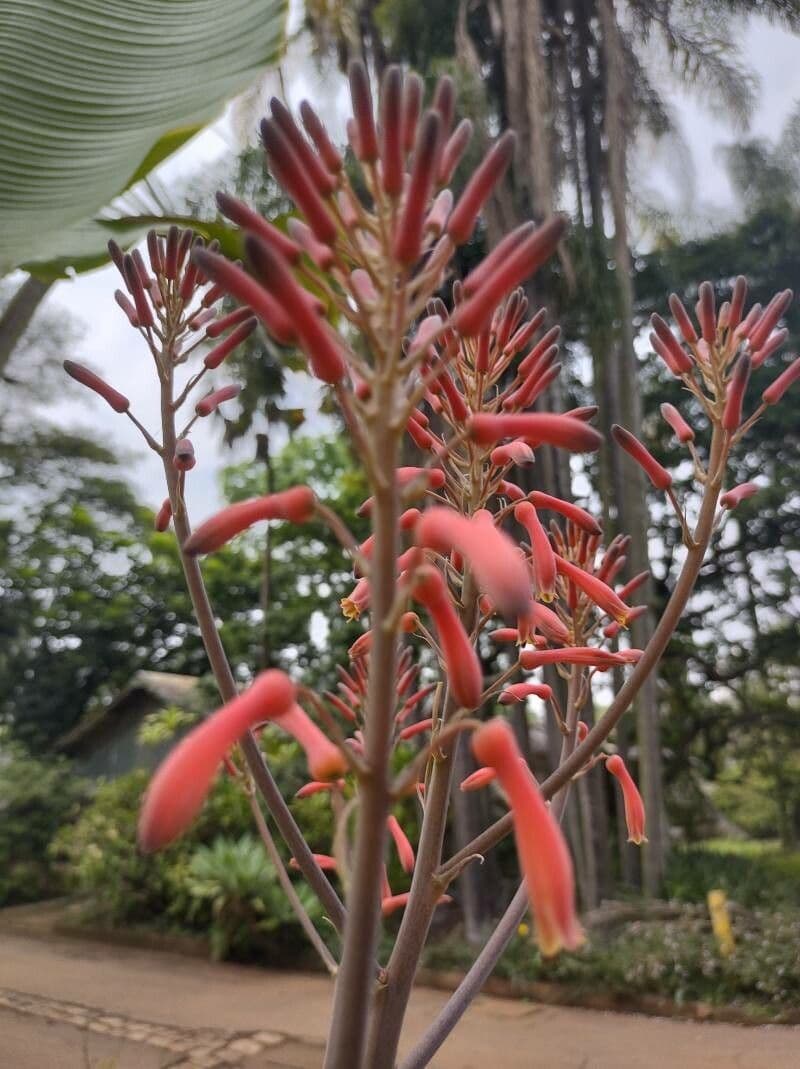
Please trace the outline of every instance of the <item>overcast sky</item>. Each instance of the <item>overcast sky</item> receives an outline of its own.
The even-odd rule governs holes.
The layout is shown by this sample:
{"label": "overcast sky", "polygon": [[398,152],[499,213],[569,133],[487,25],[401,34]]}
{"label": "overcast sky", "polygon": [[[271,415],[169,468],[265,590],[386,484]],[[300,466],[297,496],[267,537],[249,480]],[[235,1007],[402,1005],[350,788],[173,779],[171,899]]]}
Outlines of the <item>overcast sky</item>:
{"label": "overcast sky", "polygon": [[[157,427],[157,391],[151,361],[138,335],[132,330],[112,299],[119,280],[111,267],[57,285],[48,299],[49,306],[65,308],[84,325],[84,337],[71,356],[90,365],[130,398],[134,412],[151,430]],[[733,140],[737,134],[718,114],[703,107],[702,95],[688,95],[676,89],[669,95],[694,163],[696,199],[686,203],[690,184],[673,152],[642,154],[638,184],[657,190],[675,208],[689,213],[704,224],[716,214],[729,217],[736,209],[733,194],[717,155],[717,146]],[[749,135],[775,139],[800,93],[800,40],[751,17],[743,37],[745,58],[760,80],[760,93]],[[145,502],[157,508],[165,494],[158,459],[144,447],[131,423],[88,394],[80,397],[54,403],[47,412],[52,420],[65,426],[91,427],[122,450],[139,454],[130,476]],[[277,88],[277,81],[269,79],[257,96],[233,111],[164,166],[160,174],[166,183],[180,186],[234,153],[245,128],[254,129],[254,118]],[[252,442],[245,443],[235,455],[221,448],[218,432],[212,421],[203,421],[192,434],[199,463],[189,478],[189,507],[197,520],[219,506],[219,469],[235,457],[246,458],[252,454]],[[338,125],[347,98],[341,78],[331,70],[321,79],[299,43],[294,45],[284,67],[284,83],[292,106],[307,95],[332,124]],[[289,404],[305,403],[310,394],[305,378],[291,378]],[[745,269],[747,265],[731,265],[731,273]]]}

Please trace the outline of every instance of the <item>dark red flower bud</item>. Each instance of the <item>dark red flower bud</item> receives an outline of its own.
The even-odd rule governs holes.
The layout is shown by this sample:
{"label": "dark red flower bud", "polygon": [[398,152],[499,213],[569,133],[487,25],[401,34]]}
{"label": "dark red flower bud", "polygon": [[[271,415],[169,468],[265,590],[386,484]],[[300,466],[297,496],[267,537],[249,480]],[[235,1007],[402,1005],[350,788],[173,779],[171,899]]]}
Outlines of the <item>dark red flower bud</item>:
{"label": "dark red flower bud", "polygon": [[402,141],[402,104],[403,82],[400,66],[393,64],[386,68],[382,81],[380,102],[381,116],[381,177],[383,189],[389,196],[397,197],[402,193],[404,174],[404,157]]}
{"label": "dark red flower bud", "polygon": [[440,184],[445,185],[449,184],[457,167],[468,147],[472,138],[473,130],[473,123],[468,119],[463,119],[458,125],[446,142],[443,150],[439,167],[438,180]]}
{"label": "dark red flower bud", "polygon": [[[205,333],[207,338],[214,339],[218,337],[232,327],[236,327],[253,317],[253,310],[247,306],[243,306],[213,321],[207,325]],[[229,291],[222,285],[223,292],[228,293]]]}
{"label": "dark red flower bud", "polygon": [[299,261],[302,251],[297,244],[242,201],[219,191],[216,198],[220,213],[243,229],[256,234],[291,263]]}
{"label": "dark red flower bud", "polygon": [[403,148],[406,153],[410,153],[414,147],[416,140],[418,123],[421,110],[424,88],[422,80],[416,72],[412,72],[406,78],[404,83],[402,117],[402,128]]}
{"label": "dark red flower bud", "polygon": [[152,327],[154,321],[151,306],[149,302],[138,270],[133,259],[128,253],[123,256],[123,272],[127,287],[134,301],[136,311],[136,315],[140,325],[145,328]]}
{"label": "dark red flower bud", "polygon": [[736,430],[742,422],[742,411],[744,398],[751,371],[751,362],[749,357],[741,356],[736,365],[726,391],[726,398],[722,420],[723,428],[730,433]]}
{"label": "dark red flower bud", "polygon": [[688,373],[692,370],[692,360],[677,340],[667,324],[661,317],[654,313],[651,317],[651,324],[656,335],[666,349],[666,353],[659,347],[654,347],[673,373],[677,375]]}
{"label": "dark red flower bud", "polygon": [[154,519],[154,526],[156,531],[163,532],[168,529],[172,516],[172,508],[170,499],[166,497]]}
{"label": "dark red flower bud", "polygon": [[183,438],[176,442],[173,460],[173,465],[176,470],[185,472],[193,469],[196,464],[196,460],[194,448],[191,442],[188,438]]}
{"label": "dark red flower bud", "polygon": [[358,59],[351,61],[348,70],[351,97],[355,122],[358,134],[358,158],[364,162],[375,162],[378,158],[379,152],[377,135],[375,127],[369,78],[364,64]]}
{"label": "dark red flower bud", "polygon": [[448,221],[447,232],[456,245],[463,245],[471,236],[481,209],[497,184],[501,180],[512,160],[516,143],[516,135],[509,129],[497,140],[469,180]]}
{"label": "dark red flower bud", "polygon": [[490,444],[508,437],[522,437],[542,443],[580,452],[597,450],[602,442],[602,436],[594,429],[578,419],[549,413],[527,413],[495,415],[488,413],[479,413],[472,416],[469,423],[470,437],[480,444]]}
{"label": "dark red flower bud", "polygon": [[91,389],[99,395],[118,413],[125,413],[129,408],[130,404],[129,399],[109,385],[102,379],[83,365],[65,359],[63,366],[68,375],[81,384]]}
{"label": "dark red flower bud", "polygon": [[556,215],[542,225],[513,249],[502,262],[498,263],[493,273],[486,276],[479,287],[457,308],[453,318],[455,328],[467,337],[476,335],[487,322],[499,301],[504,295],[531,275],[554,253],[567,227],[567,216]]}
{"label": "dark red flower bud", "polygon": [[343,163],[341,155],[331,141],[323,124],[309,102],[305,100],[300,103],[300,113],[303,124],[325,165],[332,174],[336,174],[341,170]]}
{"label": "dark red flower bud", "polygon": [[[231,352],[250,336],[257,325],[257,318],[251,317],[236,328],[231,334],[216,346],[204,357],[204,366],[211,370],[218,368]],[[251,309],[244,309],[249,313]]]}
{"label": "dark red flower bud", "polygon": [[698,336],[686,309],[679,297],[675,294],[671,294],[669,298],[669,305],[680,331],[687,344],[695,344],[698,340]]}
{"label": "dark red flower bud", "polygon": [[758,321],[752,329],[749,335],[750,351],[756,352],[763,347],[772,331],[788,308],[793,298],[793,290],[787,289],[774,296]]}
{"label": "dark red flower bud", "polygon": [[114,294],[115,301],[125,314],[132,327],[138,328],[140,324],[135,307],[125,294],[121,290],[117,289]]}
{"label": "dark red flower bud", "polygon": [[[463,295],[469,296],[479,289],[486,279],[493,275],[498,266],[506,260],[509,254],[535,232],[536,228],[534,223],[530,221],[520,225],[504,237],[485,259],[478,264],[463,282]],[[455,285],[454,288],[454,303],[459,303],[455,298]]]}
{"label": "dark red flower bud", "polygon": [[333,244],[337,236],[337,227],[320,194],[305,170],[303,164],[286,136],[274,120],[263,120],[261,124],[262,139],[267,152],[271,169],[275,177],[302,212],[318,240],[326,244]]}
{"label": "dark red flower bud", "polygon": [[309,227],[298,218],[290,218],[287,222],[287,229],[291,238],[296,241],[314,263],[321,271],[328,271],[334,263],[334,256],[331,247],[318,241]]}
{"label": "dark red flower bud", "polygon": [[164,262],[164,275],[169,280],[174,280],[177,275],[177,255],[180,232],[177,226],[173,225],[168,230]]}
{"label": "dark red flower bud", "polygon": [[[205,272],[225,287],[226,291],[240,301],[248,305],[248,316],[255,312],[275,338],[283,344],[287,344],[295,339],[294,325],[287,311],[279,302],[240,267],[217,254],[198,249],[194,254],[199,260]],[[209,335],[212,326],[218,327],[221,320],[207,327],[206,334]]]}
{"label": "dark red flower bud", "polygon": [[147,233],[147,243],[148,253],[152,270],[157,275],[162,275],[164,263],[163,256],[163,248],[161,240],[156,231],[152,230]]}
{"label": "dark red flower bud", "polygon": [[428,110],[425,114],[420,125],[415,148],[413,164],[404,203],[394,236],[394,255],[400,263],[409,264],[415,263],[420,254],[425,217],[438,167],[441,143],[441,119],[437,112]]}
{"label": "dark red flower bud", "polygon": [[332,193],[337,185],[336,180],[324,166],[304,137],[288,110],[279,99],[273,97],[270,103],[272,117],[288,140],[307,176],[320,194],[324,197]]}
{"label": "dark red flower bud", "polygon": [[716,314],[714,289],[710,282],[703,282],[699,287],[696,311],[703,339],[710,345],[714,344],[716,337]]}
{"label": "dark red flower bud", "polygon": [[236,384],[231,384],[210,393],[197,402],[195,409],[196,414],[200,417],[204,417],[209,415],[218,408],[219,405],[228,400],[235,398],[241,390],[241,386]]}
{"label": "dark red flower bud", "polygon": [[770,405],[778,403],[785,393],[790,387],[800,376],[800,357],[794,360],[774,381],[762,394],[762,399],[765,404]]}
{"label": "dark red flower bud", "polygon": [[740,275],[735,281],[732,293],[728,318],[728,330],[733,331],[738,327],[741,322],[744,304],[747,296],[747,281],[745,277]]}
{"label": "dark red flower bud", "polygon": [[667,490],[672,484],[672,476],[652,455],[642,443],[632,433],[616,424],[612,426],[612,435],[619,446],[642,468],[656,488],[663,491]]}

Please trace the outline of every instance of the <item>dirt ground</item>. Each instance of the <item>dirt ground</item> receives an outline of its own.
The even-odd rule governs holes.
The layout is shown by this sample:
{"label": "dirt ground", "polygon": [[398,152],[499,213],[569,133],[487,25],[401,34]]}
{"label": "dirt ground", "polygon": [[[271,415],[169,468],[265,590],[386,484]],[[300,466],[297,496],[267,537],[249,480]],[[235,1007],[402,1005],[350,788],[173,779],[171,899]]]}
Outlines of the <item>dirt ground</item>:
{"label": "dirt ground", "polygon": [[[233,1065],[249,1069],[313,1069],[320,1065],[332,988],[326,977],[209,963],[161,951],[134,949],[63,938],[41,938],[0,930],[0,1068],[7,1069],[219,1069]],[[541,1005],[480,996],[434,1061],[435,1069],[723,1069],[796,1069],[800,1064],[800,1028],[777,1026],[749,1028],[734,1025],[668,1020]],[[442,992],[417,990],[409,1013],[406,1050],[447,998]]]}

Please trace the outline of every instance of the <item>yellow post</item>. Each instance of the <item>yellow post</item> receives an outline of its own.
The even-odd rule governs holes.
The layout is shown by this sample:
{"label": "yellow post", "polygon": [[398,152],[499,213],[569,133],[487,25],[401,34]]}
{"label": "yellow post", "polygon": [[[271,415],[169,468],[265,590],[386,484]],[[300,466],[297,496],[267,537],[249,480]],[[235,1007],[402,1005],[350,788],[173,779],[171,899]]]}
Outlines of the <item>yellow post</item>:
{"label": "yellow post", "polygon": [[729,911],[725,891],[717,889],[709,891],[707,897],[708,906],[712,924],[712,928],[718,944],[721,957],[728,957],[733,953],[735,946]]}

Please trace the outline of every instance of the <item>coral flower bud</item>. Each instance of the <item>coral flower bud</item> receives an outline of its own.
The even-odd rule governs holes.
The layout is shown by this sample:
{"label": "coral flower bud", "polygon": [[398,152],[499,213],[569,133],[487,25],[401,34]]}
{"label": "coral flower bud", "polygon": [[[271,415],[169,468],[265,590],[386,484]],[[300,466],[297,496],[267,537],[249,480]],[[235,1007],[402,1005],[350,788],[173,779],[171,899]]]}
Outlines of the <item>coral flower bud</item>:
{"label": "coral flower bud", "polygon": [[654,313],[651,317],[651,324],[657,338],[662,344],[666,352],[655,346],[656,350],[666,362],[674,374],[679,375],[690,372],[692,368],[692,360],[677,340],[667,324],[660,316]]}
{"label": "coral flower bud", "polygon": [[424,224],[425,231],[429,231],[438,236],[443,230],[452,209],[453,195],[451,189],[443,189],[436,197],[426,218]]}
{"label": "coral flower bud", "polygon": [[525,465],[534,463],[535,457],[532,449],[525,441],[517,440],[497,447],[490,453],[490,462],[497,467],[503,467],[507,464]]}
{"label": "coral flower bud", "polygon": [[329,793],[335,790],[342,790],[346,782],[342,779],[334,781],[311,781],[300,788],[295,794],[295,798],[301,799],[309,797],[319,793]]}
{"label": "coral flower bud", "polygon": [[512,540],[485,515],[470,519],[446,507],[433,507],[424,512],[416,528],[415,539],[417,545],[444,553],[455,550],[467,560],[480,589],[487,593],[500,612],[510,615],[525,615],[531,603],[528,574],[524,559]]}
{"label": "coral flower bud", "polygon": [[299,208],[318,240],[324,244],[330,245],[335,242],[337,234],[336,222],[328,210],[320,192],[313,183],[291,143],[275,120],[267,119],[261,122],[261,135],[274,176]]}
{"label": "coral flower bud", "polygon": [[800,357],[798,357],[774,381],[762,394],[762,399],[765,405],[770,405],[778,403],[786,392],[797,379],[800,378]]}
{"label": "coral flower bud", "polygon": [[476,708],[480,702],[483,686],[481,663],[454,608],[444,579],[434,567],[427,565],[417,570],[411,592],[413,597],[428,610],[435,624],[441,648],[447,680],[454,696],[460,705],[466,708]]}
{"label": "coral flower bud", "polygon": [[[196,250],[194,254],[206,274],[223,285],[229,294],[248,306],[248,316],[254,312],[262,321],[273,336],[283,344],[287,344],[296,338],[293,322],[280,303],[240,267],[230,262],[223,257],[205,250]],[[207,327],[206,333],[210,336],[209,331],[221,321]]]}
{"label": "coral flower bud", "polygon": [[[453,318],[455,327],[466,337],[477,335],[489,319],[502,296],[528,278],[554,253],[567,227],[567,216],[555,215],[511,250],[504,260],[500,261],[493,272],[482,277],[481,285],[475,285],[473,293],[457,309]],[[452,226],[452,215],[448,227]],[[469,275],[464,285],[471,279]]]}
{"label": "coral flower bud", "polygon": [[185,831],[198,813],[209,790],[215,774],[227,751],[255,724],[284,714],[294,701],[295,688],[288,676],[281,671],[269,670],[260,674],[249,689],[227,703],[185,736],[159,766],[146,792],[138,827],[138,840],[142,851],[151,852],[166,846]]}
{"label": "coral flower bud", "polygon": [[425,216],[437,171],[441,144],[441,118],[437,112],[427,111],[423,117],[417,138],[412,169],[403,207],[394,236],[394,255],[401,264],[413,264],[420,255]]}
{"label": "coral flower bud", "polygon": [[745,277],[740,275],[736,278],[732,292],[727,324],[729,331],[735,331],[741,322],[744,304],[747,296],[747,281]]}
{"label": "coral flower bud", "polygon": [[587,597],[625,628],[628,622],[631,610],[608,585],[595,575],[590,574],[571,562],[556,554],[556,563],[558,572],[585,593]]}
{"label": "coral flower bud", "polygon": [[241,387],[237,384],[231,384],[215,391],[202,398],[195,406],[196,414],[201,417],[207,416],[217,409],[219,405],[226,401],[234,398],[239,394]]}
{"label": "coral flower bud", "polygon": [[575,894],[573,868],[566,842],[559,826],[549,810],[529,769],[520,760],[521,756],[511,728],[504,720],[495,719],[482,726],[473,736],[472,749],[480,764],[493,768],[508,798],[513,819],[518,858],[531,901],[538,945],[544,957],[554,956],[563,948],[574,949],[581,945],[584,937],[575,912]]}
{"label": "coral flower bud", "polygon": [[309,770],[314,780],[327,780],[339,776],[348,769],[347,762],[341,751],[328,739],[300,706],[294,702],[284,711],[269,718],[298,742],[305,752]]}
{"label": "coral flower bud", "polygon": [[727,388],[722,420],[723,428],[730,433],[734,432],[741,424],[744,398],[751,372],[751,362],[749,357],[743,356],[737,362]]}
{"label": "coral flower bud", "polygon": [[520,501],[525,499],[525,493],[520,487],[515,484],[502,479],[498,485],[498,493],[508,498],[512,501]]}
{"label": "coral flower bud", "polygon": [[749,498],[756,494],[760,488],[755,482],[747,482],[738,485],[721,495],[720,500],[721,507],[731,509],[737,506],[740,502]]}
{"label": "coral flower bud", "polygon": [[585,510],[574,504],[540,491],[532,491],[527,496],[532,505],[539,510],[549,510],[560,514],[591,535],[599,535],[603,532],[598,521]]}
{"label": "coral flower bud", "polygon": [[468,241],[474,229],[479,212],[497,184],[506,172],[512,160],[516,143],[516,135],[509,129],[497,140],[469,180],[448,221],[447,232],[456,246],[461,245]]}
{"label": "coral flower bud", "polygon": [[497,776],[494,768],[484,767],[478,769],[466,777],[459,785],[459,789],[464,792],[468,792],[478,790],[483,788],[495,780]]}
{"label": "coral flower bud", "polygon": [[517,227],[504,237],[498,244],[473,270],[463,282],[463,296],[472,296],[506,259],[511,252],[516,249],[535,232],[536,228],[533,222],[529,221]]}
{"label": "coral flower bud", "polygon": [[[235,329],[221,342],[207,353],[203,362],[207,369],[214,370],[219,367],[228,356],[244,341],[252,334],[256,327],[258,322],[255,317],[250,316],[250,308],[245,309],[249,317]],[[208,335],[208,328],[206,334]]]}
{"label": "coral flower bud", "polygon": [[445,144],[440,162],[438,178],[439,184],[448,185],[472,138],[473,130],[473,123],[468,119],[463,119],[458,125]]}
{"label": "coral flower bud", "polygon": [[694,432],[675,407],[669,403],[665,403],[660,406],[661,414],[666,423],[670,426],[678,440],[685,444],[694,440]]}
{"label": "coral flower bud", "polygon": [[71,378],[95,392],[100,396],[119,414],[128,411],[130,404],[129,399],[112,387],[102,379],[83,365],[66,359],[63,363],[64,369]]}
{"label": "coral flower bud", "polygon": [[137,328],[141,325],[134,305],[122,291],[117,289],[114,294],[115,301],[125,314],[131,326]]}
{"label": "coral flower bud", "polygon": [[404,152],[410,153],[414,147],[417,133],[417,126],[421,110],[424,88],[422,80],[416,72],[411,72],[405,80],[403,95],[402,132]]}
{"label": "coral flower bud", "polygon": [[164,500],[154,520],[154,526],[156,531],[163,532],[168,529],[172,516],[172,506],[169,498]]}
{"label": "coral flower bud", "polygon": [[295,523],[303,523],[309,520],[314,513],[315,495],[308,486],[296,486],[288,490],[240,502],[227,507],[208,519],[194,531],[184,545],[184,551],[191,555],[206,554],[218,549],[240,533],[261,520],[279,519]]}
{"label": "coral flower bud", "polygon": [[266,220],[257,212],[242,201],[222,192],[217,192],[216,197],[217,204],[221,213],[245,231],[256,234],[266,243],[291,263],[299,262],[301,250],[297,244]]}
{"label": "coral flower bud", "polygon": [[124,254],[123,259],[123,275],[128,289],[133,299],[139,324],[143,328],[152,327],[154,321],[151,307],[148,301],[145,289],[140,275],[133,258],[130,254]]}
{"label": "coral flower bud", "polygon": [[394,815],[390,815],[387,819],[387,826],[395,845],[401,865],[406,873],[412,873],[415,863],[415,857],[413,848],[408,838]]}
{"label": "coral flower bud", "polygon": [[381,179],[384,191],[390,196],[397,197],[403,190],[403,162],[402,125],[401,121],[403,80],[400,67],[394,64],[387,67],[382,80],[380,101],[381,119]]}
{"label": "coral flower bud", "polygon": [[399,738],[404,741],[430,730],[433,725],[433,718],[425,718],[401,730],[399,734]]}
{"label": "coral flower bud", "polygon": [[[311,854],[318,867],[323,871],[337,871],[337,861],[332,855],[316,854]],[[289,868],[295,871],[299,871],[300,867],[295,857],[291,857],[289,861]]]}
{"label": "coral flower bud", "polygon": [[183,438],[176,442],[173,460],[173,466],[180,471],[188,471],[193,469],[196,464],[196,460],[194,448],[192,442],[187,438]]}
{"label": "coral flower bud", "polygon": [[570,633],[564,623],[558,615],[546,606],[534,601],[528,613],[519,620],[519,629],[522,642],[527,641],[538,629],[548,641],[567,645],[570,640]]}
{"label": "coral flower bud", "polygon": [[677,294],[671,294],[669,298],[669,305],[679,329],[686,343],[692,345],[698,341],[698,336],[684,305]]}
{"label": "coral flower bud", "polygon": [[539,519],[534,506],[528,500],[515,505],[514,514],[515,518],[526,530],[531,542],[532,560],[537,596],[551,602],[555,596],[556,566],[555,556],[548,535]]}
{"label": "coral flower bud", "polygon": [[646,583],[650,577],[650,570],[645,570],[635,576],[624,585],[618,592],[620,599],[625,601],[638,589]]}
{"label": "coral flower bud", "polygon": [[769,303],[760,318],[752,329],[749,335],[750,352],[758,352],[765,344],[769,336],[780,319],[786,311],[792,300],[793,296],[792,290],[788,289],[775,295]]}
{"label": "coral flower bud", "polygon": [[323,165],[319,158],[313,151],[301,132],[285,105],[274,96],[270,102],[270,109],[273,118],[291,145],[307,175],[313,184],[322,196],[328,196],[336,187],[336,180]]}
{"label": "coral flower bud", "polygon": [[598,450],[603,438],[597,431],[580,420],[551,413],[519,413],[495,415],[490,413],[479,413],[472,416],[469,423],[470,438],[480,444],[489,444],[508,437],[520,437],[578,452]]}
{"label": "coral flower bud", "polygon": [[787,338],[789,333],[788,329],[784,328],[780,330],[772,333],[762,347],[757,352],[753,353],[752,360],[752,367],[754,370],[762,366],[771,355],[775,352],[783,345]]}
{"label": "coral flower bud", "polygon": [[323,124],[309,102],[305,100],[300,103],[300,111],[301,119],[306,130],[328,170],[335,174],[341,170],[343,163],[341,155],[331,141]]}
{"label": "coral flower bud", "polygon": [[618,781],[622,790],[626,822],[628,833],[628,841],[639,845],[647,840],[645,834],[645,813],[644,806],[640,793],[628,771],[622,758],[618,755],[611,755],[606,762],[606,768]]}
{"label": "coral flower bud", "polygon": [[[208,339],[215,339],[220,336],[227,330],[238,326],[246,321],[253,316],[253,310],[247,306],[243,306],[236,309],[230,313],[212,321],[206,326],[205,335]],[[228,291],[222,286],[223,292]]]}
{"label": "coral flower bud", "polygon": [[548,664],[578,664],[591,666],[603,670],[619,665],[635,663],[640,659],[643,651],[639,649],[633,649],[617,652],[613,652],[593,647],[570,647],[565,649],[535,650],[524,649],[520,651],[519,659],[521,666],[527,670],[533,670]]}
{"label": "coral flower bud", "polygon": [[506,687],[500,694],[498,700],[503,705],[515,703],[526,700],[530,696],[534,696],[546,701],[552,699],[552,691],[551,687],[545,684],[529,683],[518,683]]}
{"label": "coral flower bud", "polygon": [[375,127],[371,94],[368,75],[364,65],[360,60],[352,60],[348,69],[351,98],[358,137],[359,159],[365,162],[375,162],[378,158],[379,152],[377,134]]}
{"label": "coral flower bud", "polygon": [[612,429],[612,435],[619,446],[642,468],[656,488],[660,490],[667,490],[672,484],[672,476],[634,435],[618,424],[613,424]]}
{"label": "coral flower bud", "polygon": [[[339,381],[346,375],[346,366],[340,346],[325,322],[321,320],[309,296],[295,280],[285,262],[257,237],[248,236],[245,241],[247,254],[261,280],[270,287],[275,300],[289,317],[305,351],[314,375],[330,385]],[[254,308],[259,310],[251,300]]]}

